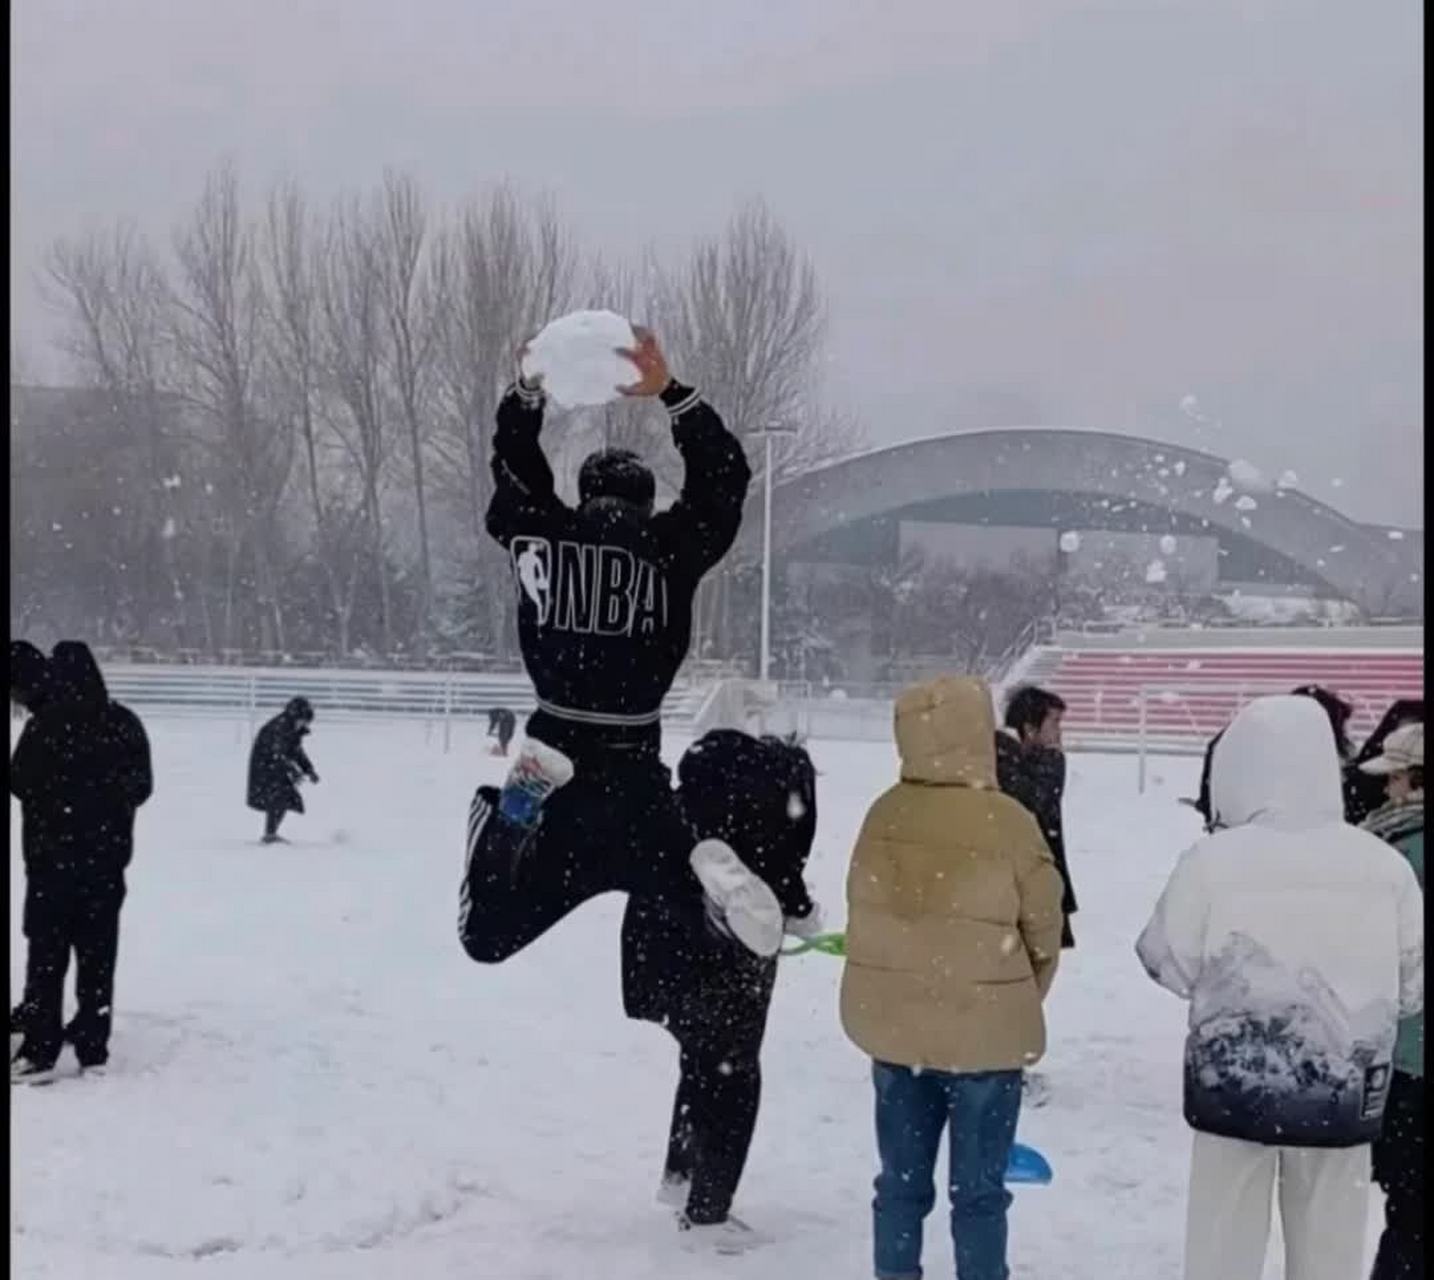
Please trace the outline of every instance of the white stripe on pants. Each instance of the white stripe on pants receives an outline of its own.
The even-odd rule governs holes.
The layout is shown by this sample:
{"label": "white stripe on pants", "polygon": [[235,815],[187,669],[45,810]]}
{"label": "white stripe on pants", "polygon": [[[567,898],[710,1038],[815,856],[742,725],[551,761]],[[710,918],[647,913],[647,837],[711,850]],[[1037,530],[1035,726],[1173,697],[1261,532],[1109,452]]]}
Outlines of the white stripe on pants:
{"label": "white stripe on pants", "polygon": [[1369,1208],[1371,1147],[1321,1149],[1265,1146],[1196,1132],[1194,1141],[1187,1220],[1184,1280],[1261,1280],[1270,1232],[1272,1197],[1277,1185],[1285,1249],[1285,1280],[1363,1280],[1365,1235]]}

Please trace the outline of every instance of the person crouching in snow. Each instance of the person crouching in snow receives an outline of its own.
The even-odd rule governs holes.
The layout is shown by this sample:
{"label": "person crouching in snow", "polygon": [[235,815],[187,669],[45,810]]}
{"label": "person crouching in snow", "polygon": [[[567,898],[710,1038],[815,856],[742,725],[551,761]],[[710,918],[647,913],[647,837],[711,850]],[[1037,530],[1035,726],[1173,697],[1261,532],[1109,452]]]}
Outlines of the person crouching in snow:
{"label": "person crouching in snow", "polygon": [[921,1270],[923,1222],[935,1205],[934,1168],[943,1132],[949,1132],[951,1225],[959,1280],[1003,1280],[1007,1275],[1007,1166],[1021,1104],[1023,1069],[1040,1059],[1046,1045],[1042,1005],[1054,977],[1061,948],[1063,882],[1035,818],[997,787],[994,715],[989,687],[981,679],[947,677],[906,690],[896,701],[895,732],[901,758],[901,780],[876,800],[865,817],[847,878],[848,921],[840,1013],[847,1036],[872,1059],[880,1169],[874,1204],[874,1257],[877,1280],[918,1280]]}
{"label": "person crouching in snow", "polygon": [[[1380,1241],[1371,1280],[1416,1280],[1424,1275],[1424,1084],[1424,1021],[1422,1011],[1400,1020],[1393,1058],[1394,1071],[1381,1134],[1373,1146],[1373,1177],[1385,1193],[1385,1228]],[[1424,825],[1423,762],[1424,728],[1422,723],[1407,723],[1387,735],[1378,754],[1359,763],[1362,774],[1386,781],[1388,802],[1367,818],[1363,828],[1389,843],[1410,862],[1423,892],[1424,878],[1423,837]]]}
{"label": "person crouching in snow", "polygon": [[1184,1280],[1260,1280],[1267,1250],[1271,1196],[1278,1182],[1288,1280],[1357,1280],[1363,1267],[1371,1143],[1378,1135],[1389,1091],[1397,1018],[1422,1009],[1422,894],[1407,859],[1374,836],[1344,823],[1339,757],[1322,707],[1306,696],[1257,698],[1237,714],[1211,752],[1211,824],[1217,829],[1182,855],[1136,947],[1149,976],[1190,1003],[1184,1070],[1184,1113],[1195,1132],[1187,1218]]}
{"label": "person crouching in snow", "polygon": [[[711,923],[702,905],[648,893],[630,897],[622,927],[624,1009],[630,1018],[658,1023],[673,1035],[680,1048],[680,1073],[659,1200],[682,1210],[678,1221],[690,1244],[736,1254],[760,1242],[758,1235],[730,1211],[755,1129],[761,1092],[759,1057],[777,970],[777,956],[758,956]],[[683,755],[678,768],[680,804],[697,840],[721,840],[772,889],[781,905],[789,933],[809,937],[821,929],[820,914],[807,893],[803,876],[816,828],[815,772],[805,749],[775,737],[758,738],[730,729],[706,733]]]}
{"label": "person crouching in snow", "polygon": [[247,803],[250,808],[266,814],[262,843],[269,844],[280,842],[279,827],[286,812],[305,813],[304,804],[297,783],[304,777],[317,784],[319,778],[302,745],[314,718],[314,709],[307,698],[295,697],[289,701],[282,712],[261,727],[252,746],[248,770]]}

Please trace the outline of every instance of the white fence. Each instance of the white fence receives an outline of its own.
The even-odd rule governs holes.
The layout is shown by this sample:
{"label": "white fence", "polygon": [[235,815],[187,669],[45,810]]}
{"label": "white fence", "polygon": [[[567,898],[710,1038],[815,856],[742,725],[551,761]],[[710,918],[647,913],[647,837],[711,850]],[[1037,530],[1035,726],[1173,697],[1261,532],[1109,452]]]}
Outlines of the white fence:
{"label": "white fence", "polygon": [[[1143,794],[1146,788],[1148,757],[1152,754],[1202,754],[1206,745],[1243,706],[1258,697],[1289,694],[1289,684],[1238,682],[1153,682],[1140,685],[1138,696],[1137,752],[1138,756],[1138,790]],[[1175,732],[1169,726],[1155,727],[1151,724],[1153,704],[1164,711],[1177,710],[1183,722]],[[1113,746],[1107,746],[1106,750],[1119,750]]]}
{"label": "white fence", "polygon": [[[254,668],[139,665],[105,665],[104,674],[111,696],[129,705],[171,716],[228,716],[248,720],[252,728],[297,696],[308,698],[321,716],[354,719],[414,718],[443,723],[446,751],[453,721],[486,717],[491,707],[504,706],[522,717],[536,708],[536,695],[525,676],[498,674],[382,672]],[[664,720],[675,725],[694,725],[714,691],[708,684],[678,683],[664,704]]]}

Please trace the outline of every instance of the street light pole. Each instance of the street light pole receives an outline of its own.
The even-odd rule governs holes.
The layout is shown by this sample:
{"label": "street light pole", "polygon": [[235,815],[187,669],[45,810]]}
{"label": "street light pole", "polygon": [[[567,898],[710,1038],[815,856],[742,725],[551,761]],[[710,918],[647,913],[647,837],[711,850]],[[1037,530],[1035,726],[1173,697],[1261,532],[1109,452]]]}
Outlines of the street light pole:
{"label": "street light pole", "polygon": [[771,584],[773,465],[773,436],[795,434],[797,428],[769,423],[758,430],[764,441],[763,543],[761,603],[759,673],[760,680],[764,685],[769,679],[771,650]]}

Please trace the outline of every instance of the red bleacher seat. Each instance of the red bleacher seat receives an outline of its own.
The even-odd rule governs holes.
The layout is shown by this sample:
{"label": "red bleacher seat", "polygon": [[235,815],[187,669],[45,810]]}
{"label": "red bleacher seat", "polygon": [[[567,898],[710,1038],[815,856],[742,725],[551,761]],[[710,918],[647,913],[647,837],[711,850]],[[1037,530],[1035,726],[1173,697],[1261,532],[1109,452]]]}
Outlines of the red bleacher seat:
{"label": "red bleacher seat", "polygon": [[1336,691],[1355,707],[1349,732],[1357,743],[1372,730],[1391,702],[1400,697],[1422,697],[1424,654],[1417,650],[1295,650],[1194,648],[1182,650],[1047,650],[1033,662],[1024,677],[1060,694],[1068,706],[1065,722],[1066,740],[1075,748],[1131,749],[1138,743],[1142,686],[1163,685],[1198,686],[1193,689],[1148,690],[1145,720],[1147,743],[1152,750],[1192,750],[1201,748],[1250,697],[1316,683]]}

